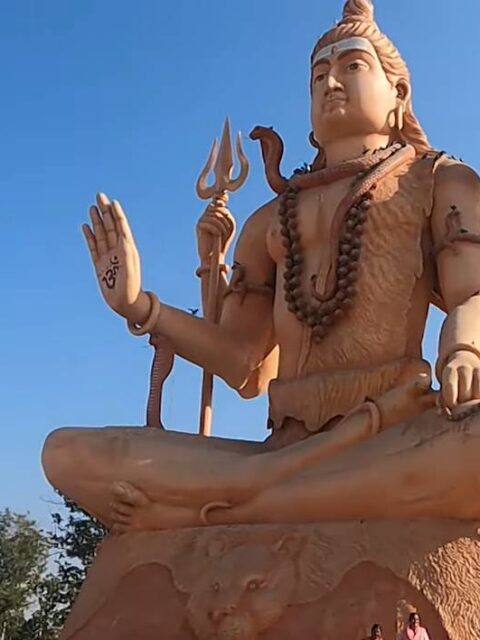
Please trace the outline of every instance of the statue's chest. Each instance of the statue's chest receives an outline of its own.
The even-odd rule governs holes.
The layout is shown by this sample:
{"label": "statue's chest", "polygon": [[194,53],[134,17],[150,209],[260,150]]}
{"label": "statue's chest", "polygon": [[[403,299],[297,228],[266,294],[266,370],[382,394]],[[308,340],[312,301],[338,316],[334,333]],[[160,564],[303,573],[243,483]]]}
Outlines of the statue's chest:
{"label": "statue's chest", "polygon": [[[318,257],[327,252],[335,240],[332,236],[332,226],[336,211],[340,202],[344,198],[350,187],[350,180],[340,181],[335,184],[302,192],[298,195],[297,214],[297,221],[300,238],[300,247],[304,258],[309,266],[316,271],[318,267]],[[279,216],[277,214],[272,221],[267,237],[267,247],[272,258],[278,265],[283,262],[286,250]]]}

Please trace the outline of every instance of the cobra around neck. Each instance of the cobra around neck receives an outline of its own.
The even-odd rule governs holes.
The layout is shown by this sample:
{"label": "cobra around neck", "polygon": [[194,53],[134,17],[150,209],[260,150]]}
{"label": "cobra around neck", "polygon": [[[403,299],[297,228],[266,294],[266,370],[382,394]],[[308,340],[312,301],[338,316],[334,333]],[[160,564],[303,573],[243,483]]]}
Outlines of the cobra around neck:
{"label": "cobra around neck", "polygon": [[348,138],[336,140],[324,146],[324,150],[327,167],[336,165],[342,162],[354,159],[362,156],[365,152],[387,147],[390,143],[390,139],[388,135],[374,134],[367,135],[353,136]]}

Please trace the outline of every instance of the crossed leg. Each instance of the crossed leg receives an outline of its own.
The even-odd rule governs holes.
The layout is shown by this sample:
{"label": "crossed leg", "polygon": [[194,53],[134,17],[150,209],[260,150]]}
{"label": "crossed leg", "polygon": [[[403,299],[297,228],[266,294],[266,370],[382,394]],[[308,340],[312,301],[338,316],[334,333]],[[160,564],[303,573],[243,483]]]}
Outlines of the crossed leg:
{"label": "crossed leg", "polygon": [[[228,477],[234,475],[241,479],[240,468],[244,458],[266,451],[265,443],[211,438],[150,428],[134,427],[106,427],[102,428],[64,428],[54,431],[46,440],[42,454],[42,462],[47,477],[54,486],[109,527],[118,524],[117,530],[153,528],[174,528],[201,524],[199,513],[205,502],[228,501]],[[239,483],[248,484],[248,478],[243,478]],[[163,524],[153,526],[152,519]]]}
{"label": "crossed leg", "polygon": [[[327,518],[375,517],[404,514],[405,510],[395,497],[411,484],[431,493],[436,487],[431,474],[415,483],[409,483],[407,478],[428,469],[427,413],[405,428],[399,426],[371,439],[369,416],[360,414],[351,417],[335,430],[277,451],[269,451],[264,443],[202,438],[190,435],[151,429],[116,427],[101,429],[61,429],[51,435],[46,443],[43,456],[45,470],[52,484],[117,531],[186,527],[199,525],[209,518],[211,523],[321,520]],[[425,408],[422,403],[431,401],[422,388],[420,396],[415,385],[408,385],[403,389],[394,390],[377,401],[394,425],[411,410],[414,414]],[[438,417],[434,416],[431,441],[440,452],[440,460],[445,453],[443,428],[453,434],[455,446],[459,438],[448,424],[440,425]],[[412,499],[409,498],[407,512],[412,513]],[[379,496],[388,487],[383,499]]]}
{"label": "crossed leg", "polygon": [[328,520],[352,520],[392,518],[447,518],[473,520],[480,520],[480,503],[477,490],[480,485],[480,416],[473,417],[462,423],[454,424],[439,416],[437,410],[431,410],[417,419],[389,430],[327,461],[324,465],[310,469],[261,493],[251,501],[228,510],[218,509],[209,513],[209,524],[246,523],[316,522]]}

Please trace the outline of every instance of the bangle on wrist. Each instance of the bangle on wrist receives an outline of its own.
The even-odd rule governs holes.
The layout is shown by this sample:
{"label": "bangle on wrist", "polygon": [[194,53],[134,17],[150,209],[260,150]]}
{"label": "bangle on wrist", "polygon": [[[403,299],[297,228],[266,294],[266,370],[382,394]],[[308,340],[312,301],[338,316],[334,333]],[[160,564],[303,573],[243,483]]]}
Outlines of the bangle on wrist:
{"label": "bangle on wrist", "polygon": [[132,334],[136,336],[142,336],[148,333],[151,333],[154,328],[160,313],[160,303],[158,297],[153,292],[147,291],[145,293],[148,297],[150,301],[150,309],[148,318],[143,324],[127,321],[127,327]]}
{"label": "bangle on wrist", "polygon": [[441,380],[444,368],[448,363],[451,358],[455,356],[458,352],[462,351],[466,351],[472,353],[477,356],[480,362],[480,349],[471,344],[463,343],[456,343],[443,355],[438,359],[436,366],[436,374],[438,379]]}

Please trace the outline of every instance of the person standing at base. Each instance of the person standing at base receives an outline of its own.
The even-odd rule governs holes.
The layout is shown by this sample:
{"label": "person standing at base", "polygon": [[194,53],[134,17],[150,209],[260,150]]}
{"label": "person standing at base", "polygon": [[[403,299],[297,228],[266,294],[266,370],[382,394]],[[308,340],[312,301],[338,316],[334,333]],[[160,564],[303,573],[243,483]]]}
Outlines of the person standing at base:
{"label": "person standing at base", "polygon": [[366,640],[384,640],[384,638],[382,628],[380,624],[374,624],[371,629],[370,634]]}
{"label": "person standing at base", "polygon": [[408,620],[408,624],[406,628],[397,636],[397,640],[430,640],[427,630],[421,626],[421,620],[419,614],[413,611],[409,616]]}

